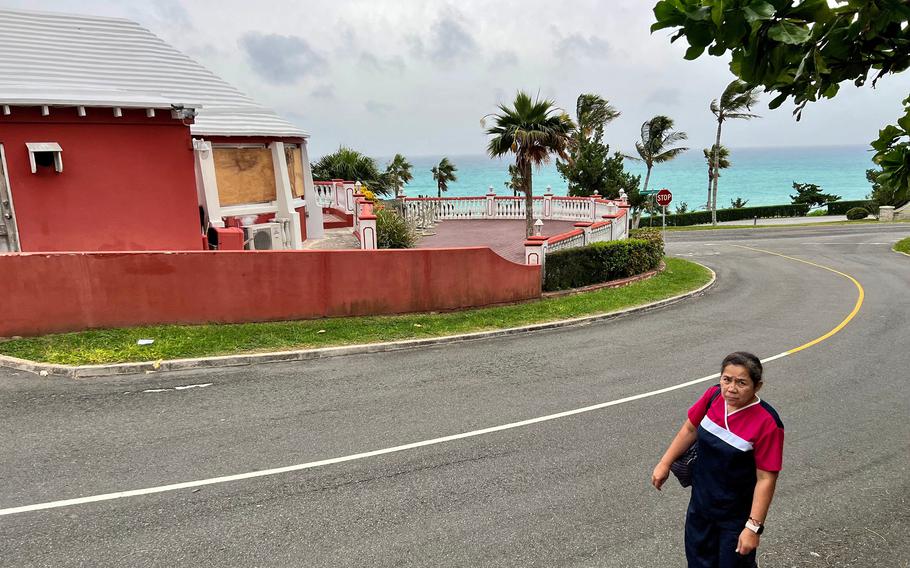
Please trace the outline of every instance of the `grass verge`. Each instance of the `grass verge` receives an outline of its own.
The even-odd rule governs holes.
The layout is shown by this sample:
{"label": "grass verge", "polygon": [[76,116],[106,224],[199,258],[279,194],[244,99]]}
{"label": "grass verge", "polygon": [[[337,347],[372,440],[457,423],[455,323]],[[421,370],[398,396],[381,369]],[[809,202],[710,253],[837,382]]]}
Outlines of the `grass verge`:
{"label": "grass verge", "polygon": [[779,229],[809,227],[824,227],[846,225],[879,224],[879,221],[875,219],[867,219],[869,220],[843,221],[815,222],[787,224],[747,225],[721,225],[713,226],[697,225],[678,227],[666,227],[667,232],[676,231],[695,231],[718,230],[741,229]]}
{"label": "grass verge", "polygon": [[910,237],[898,241],[893,247],[893,250],[904,253],[910,255]]}
{"label": "grass verge", "polygon": [[[164,325],[119,329],[95,330],[5,341],[0,344],[0,354],[39,362],[74,365],[121,363],[336,346],[434,337],[512,327],[611,312],[675,296],[698,288],[710,280],[710,272],[696,263],[668,257],[666,270],[655,277],[620,288],[599,290],[575,295],[512,305],[454,312],[258,323],[250,324],[190,325]],[[136,341],[144,338],[156,340],[151,345],[139,346]]]}

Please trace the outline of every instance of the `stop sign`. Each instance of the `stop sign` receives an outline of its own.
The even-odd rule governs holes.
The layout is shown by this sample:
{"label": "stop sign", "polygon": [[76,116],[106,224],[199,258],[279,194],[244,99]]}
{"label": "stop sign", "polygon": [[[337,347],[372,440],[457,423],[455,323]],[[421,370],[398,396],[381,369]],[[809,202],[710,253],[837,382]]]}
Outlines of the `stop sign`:
{"label": "stop sign", "polygon": [[656,200],[658,205],[665,207],[671,203],[672,199],[672,193],[667,189],[661,189],[656,195]]}

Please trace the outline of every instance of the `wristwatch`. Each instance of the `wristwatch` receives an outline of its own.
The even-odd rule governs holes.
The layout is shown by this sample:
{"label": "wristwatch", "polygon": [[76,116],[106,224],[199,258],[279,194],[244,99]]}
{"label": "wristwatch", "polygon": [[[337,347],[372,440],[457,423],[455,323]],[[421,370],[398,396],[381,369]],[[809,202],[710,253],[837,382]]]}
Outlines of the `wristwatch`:
{"label": "wristwatch", "polygon": [[760,523],[755,522],[750,518],[745,522],[745,527],[753,532],[758,535],[762,534],[764,530],[764,525]]}

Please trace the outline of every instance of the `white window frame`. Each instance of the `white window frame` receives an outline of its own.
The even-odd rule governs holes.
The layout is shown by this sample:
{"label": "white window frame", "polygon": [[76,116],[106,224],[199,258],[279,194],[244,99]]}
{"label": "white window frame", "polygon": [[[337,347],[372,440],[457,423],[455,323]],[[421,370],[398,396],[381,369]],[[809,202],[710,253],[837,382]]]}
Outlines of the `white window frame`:
{"label": "white window frame", "polygon": [[62,173],[63,169],[62,150],[61,146],[55,142],[28,142],[26,144],[29,154],[31,173],[37,173],[37,166],[35,154],[41,152],[51,152],[54,156],[54,168],[57,173]]}

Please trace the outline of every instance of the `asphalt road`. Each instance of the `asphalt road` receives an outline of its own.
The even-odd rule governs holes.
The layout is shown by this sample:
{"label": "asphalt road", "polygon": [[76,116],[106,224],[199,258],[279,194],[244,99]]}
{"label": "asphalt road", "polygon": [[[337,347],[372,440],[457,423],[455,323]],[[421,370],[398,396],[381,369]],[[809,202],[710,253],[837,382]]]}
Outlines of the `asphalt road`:
{"label": "asphalt road", "polygon": [[[718,284],[701,297],[648,313],[591,325],[440,347],[285,364],[78,381],[0,370],[0,509],[191,481],[341,457],[520,421],[619,399],[711,375],[727,352],[743,348],[766,358],[805,344],[837,326],[853,309],[859,291],[846,276],[734,244],[764,249],[822,264],[855,277],[866,292],[858,315],[837,334],[810,348],[768,363],[763,398],[777,408],[787,428],[784,468],[759,551],[762,567],[910,567],[910,385],[910,258],[890,252],[891,243],[910,234],[910,225],[867,226],[671,233],[667,252],[703,263],[718,272]],[[199,487],[0,516],[0,566],[538,566],[683,567],[682,534],[687,492],[670,480],[660,494],[649,487],[650,470],[708,382],[556,419],[435,444],[296,471]]]}

